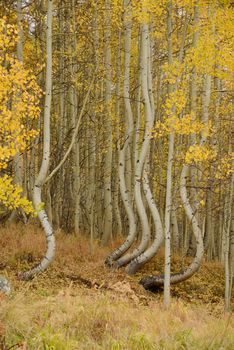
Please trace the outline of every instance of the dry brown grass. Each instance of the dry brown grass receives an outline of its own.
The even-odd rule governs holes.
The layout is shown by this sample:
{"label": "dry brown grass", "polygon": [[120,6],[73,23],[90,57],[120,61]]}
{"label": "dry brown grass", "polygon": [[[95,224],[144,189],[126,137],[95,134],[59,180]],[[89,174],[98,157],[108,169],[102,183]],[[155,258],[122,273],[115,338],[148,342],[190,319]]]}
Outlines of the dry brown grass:
{"label": "dry brown grass", "polygon": [[219,349],[233,350],[234,340],[234,321],[227,316],[222,314],[218,317],[210,314],[204,307],[190,306],[181,301],[174,301],[169,311],[163,308],[161,303],[150,300],[148,307],[120,299],[117,294],[106,291],[85,290],[71,287],[63,289],[55,295],[41,296],[34,292],[20,292],[9,300],[5,300],[1,306],[2,319],[5,326],[8,344],[23,342],[27,344],[27,349],[56,349],[60,350],[79,349],[93,350],[100,349],[127,349],[131,350],[152,349],[187,349],[191,350],[206,349]]}
{"label": "dry brown grass", "polygon": [[[1,273],[7,275],[13,286],[12,296],[1,300],[0,332],[6,336],[6,343],[11,344],[22,342],[20,349],[66,350],[93,349],[133,350],[148,349],[234,349],[234,320],[223,313],[223,268],[217,263],[206,263],[198,274],[183,284],[173,287],[172,292],[174,296],[170,310],[163,310],[161,295],[144,291],[137,281],[143,274],[161,271],[163,266],[163,258],[162,254],[146,265],[142,271],[133,277],[126,276],[123,270],[113,271],[104,266],[103,261],[112,247],[101,248],[96,241],[92,254],[88,238],[65,235],[61,232],[57,232],[57,252],[55,261],[48,271],[29,282],[22,282],[17,279],[18,272],[31,266],[39,260],[45,249],[44,237],[40,228],[35,225],[15,225],[0,229],[1,260],[0,265]],[[181,266],[181,261],[178,257],[174,259],[173,268],[177,271]]]}

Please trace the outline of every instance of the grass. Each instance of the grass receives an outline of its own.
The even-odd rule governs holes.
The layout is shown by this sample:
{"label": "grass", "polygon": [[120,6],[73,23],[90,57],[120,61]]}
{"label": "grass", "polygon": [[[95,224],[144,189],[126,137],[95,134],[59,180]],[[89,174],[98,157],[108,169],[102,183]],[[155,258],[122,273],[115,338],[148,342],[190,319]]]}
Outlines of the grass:
{"label": "grass", "polygon": [[[44,249],[43,235],[39,227],[18,225],[0,229],[0,246],[4,247],[1,262],[2,273],[12,280],[13,290],[11,297],[0,297],[0,340],[0,350],[5,350],[16,344],[13,349],[29,350],[33,349],[42,350],[150,350],[157,349],[174,350],[192,349],[234,350],[234,317],[223,312],[223,269],[218,263],[205,263],[202,272],[186,283],[173,288],[174,295],[170,309],[164,309],[161,294],[153,294],[145,291],[137,283],[140,276],[128,277],[121,271],[112,271],[103,267],[103,260],[110,248],[97,248],[91,254],[88,240],[69,235],[57,234],[57,257],[52,267],[45,273],[29,282],[17,281],[17,271],[29,267],[38,260]],[[145,267],[143,272],[161,269],[162,256]],[[174,268],[178,268],[179,259],[174,259]],[[87,279],[91,284],[84,284]]]}
{"label": "grass", "polygon": [[218,317],[210,314],[204,307],[190,306],[181,301],[173,301],[170,310],[165,310],[159,302],[151,301],[148,306],[138,305],[126,300],[121,300],[115,295],[109,292],[86,291],[71,287],[60,291],[57,295],[43,296],[31,292],[17,293],[10,299],[2,300],[1,311],[1,318],[7,343],[10,345],[22,343],[26,349],[50,349],[67,350],[78,349],[82,350],[111,349],[147,350],[156,349],[180,350],[185,349],[193,350],[204,349],[219,349],[234,350],[234,323],[230,316],[222,314]]}

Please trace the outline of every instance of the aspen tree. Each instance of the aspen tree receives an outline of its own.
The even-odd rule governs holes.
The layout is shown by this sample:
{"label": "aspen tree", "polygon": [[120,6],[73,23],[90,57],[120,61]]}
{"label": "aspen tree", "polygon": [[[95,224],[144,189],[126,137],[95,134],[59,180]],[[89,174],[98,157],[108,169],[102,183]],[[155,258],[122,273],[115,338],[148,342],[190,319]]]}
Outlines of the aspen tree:
{"label": "aspen tree", "polygon": [[[124,3],[124,86],[123,90],[126,121],[126,131],[124,137],[123,145],[120,145],[119,156],[119,180],[121,197],[128,217],[129,232],[126,239],[123,244],[114,251],[109,255],[106,261],[107,264],[110,265],[116,260],[124,254],[131,246],[136,236],[136,223],[135,216],[132,204],[129,188],[126,184],[126,176],[130,177],[130,173],[126,173],[126,162],[130,162],[131,158],[126,153],[129,148],[132,148],[132,142],[134,127],[133,122],[133,118],[132,109],[130,101],[130,75],[131,41],[131,5],[129,0],[125,0]],[[116,266],[121,266],[121,260],[116,262]]]}
{"label": "aspen tree", "polygon": [[133,251],[120,258],[118,262],[119,266],[126,264],[141,254],[147,248],[150,238],[150,230],[149,223],[143,200],[141,190],[142,192],[142,176],[146,160],[149,150],[151,137],[151,133],[153,125],[153,121],[149,95],[148,88],[148,47],[150,39],[149,34],[149,23],[141,23],[141,57],[140,61],[141,81],[142,94],[144,103],[145,123],[145,127],[144,136],[141,148],[139,152],[138,158],[136,164],[135,173],[135,177],[134,196],[137,210],[142,228],[142,235],[140,243]]}
{"label": "aspen tree", "polygon": [[[121,62],[122,64],[121,57],[121,48],[122,50],[121,42],[122,32],[123,31],[119,30],[118,47],[118,52],[116,60],[116,104],[115,108],[116,110],[116,114],[118,118],[118,122],[116,135],[117,141],[117,148],[115,153],[114,154],[114,161],[115,159],[114,165],[117,169],[119,166],[120,142],[120,125],[121,121],[120,116],[120,98],[119,98],[121,90]],[[122,234],[123,227],[122,222],[119,203],[119,175],[117,172],[114,181],[114,191],[113,206],[115,218],[116,226],[116,230],[115,234],[120,235],[118,234]]]}
{"label": "aspen tree", "polygon": [[[231,221],[230,214],[230,205],[228,205],[228,194],[227,194],[225,199],[225,203],[224,210],[226,211],[224,215],[223,233],[224,247],[224,257],[225,277],[225,291],[224,295],[225,305],[225,311],[230,311],[230,303],[231,299],[230,290],[230,280],[232,276],[230,274],[230,267],[229,263],[230,263],[229,259],[230,249],[230,225]],[[233,190],[231,190],[231,198],[233,194]]]}
{"label": "aspen tree", "polygon": [[106,245],[110,238],[112,238],[112,181],[111,183],[112,175],[112,133],[111,110],[111,105],[112,101],[111,96],[112,71],[111,56],[111,28],[110,24],[111,16],[111,0],[105,0],[105,53],[104,57],[105,71],[105,106],[106,126],[106,130],[105,134],[107,147],[104,161],[104,216],[103,227],[102,244]]}
{"label": "aspen tree", "polygon": [[50,156],[50,128],[51,108],[52,86],[52,22],[53,0],[48,0],[47,5],[47,16],[46,39],[46,51],[47,55],[46,64],[46,77],[45,96],[44,115],[43,138],[43,156],[40,170],[35,182],[33,192],[33,203],[36,210],[38,214],[38,217],[44,229],[46,237],[47,245],[47,250],[43,258],[38,265],[25,272],[21,273],[20,277],[23,279],[30,279],[36,274],[45,270],[53,260],[55,252],[55,239],[52,227],[48,219],[47,213],[43,207],[41,197],[42,188],[45,182],[49,166]]}
{"label": "aspen tree", "polygon": [[[233,172],[230,181],[229,190],[225,199],[226,204],[225,208],[224,233],[224,239],[225,245],[224,256],[225,278],[225,311],[231,311],[231,295],[232,291],[233,269],[234,260],[233,251],[233,216],[232,218],[234,205],[233,203],[234,201],[234,171]],[[232,169],[234,170],[234,165],[234,161],[232,161]],[[231,148],[231,144],[229,147]]]}
{"label": "aspen tree", "polygon": [[[142,283],[146,287],[163,286],[165,281],[165,304],[169,302],[169,283],[177,283],[190,277],[199,267],[205,249],[210,260],[217,256],[223,263],[226,270],[226,305],[230,299],[233,241],[230,202],[233,150],[229,149],[232,138],[232,118],[233,63],[232,48],[234,44],[233,25],[234,17],[230,2],[213,2],[182,0],[178,2],[145,0],[57,1],[53,17],[53,103],[51,107],[51,172],[44,181],[40,169],[47,173],[48,165],[44,158],[42,137],[38,137],[31,143],[31,128],[35,127],[38,110],[32,108],[33,103],[38,106],[34,99],[36,79],[43,86],[44,69],[37,67],[37,61],[45,62],[45,33],[42,29],[45,17],[44,1],[27,3],[19,1],[0,4],[0,10],[3,22],[1,35],[10,31],[16,36],[17,19],[15,15],[15,4],[23,5],[24,19],[24,62],[19,65],[20,53],[16,58],[16,41],[0,39],[1,85],[0,93],[2,122],[0,128],[1,154],[5,153],[3,136],[7,135],[13,145],[4,158],[4,169],[1,168],[0,187],[1,211],[8,213],[21,205],[30,214],[33,210],[26,198],[20,198],[23,190],[13,184],[11,179],[13,158],[24,152],[24,171],[23,178],[29,195],[34,185],[35,174],[39,173],[36,183],[42,191],[48,219],[68,232],[74,229],[91,237],[91,247],[96,239],[104,244],[117,234],[123,234],[123,243],[107,257],[106,263],[116,267],[126,266],[126,273],[133,274],[156,254],[166,234],[166,261],[164,274],[143,279]],[[195,257],[188,267],[170,276],[170,248],[182,251],[181,256],[192,252]],[[29,132],[29,139],[21,141],[15,129],[22,127],[22,136]],[[9,21],[3,18],[5,7],[9,10]],[[36,74],[32,80],[29,71],[26,78],[26,67]],[[39,119],[38,128],[48,125]],[[48,104],[44,112],[48,115]],[[28,107],[20,102],[27,101]]]}
{"label": "aspen tree", "polygon": [[[164,289],[164,302],[165,306],[169,306],[170,302],[170,282],[171,250],[170,248],[171,244],[171,238],[170,223],[172,203],[172,169],[174,153],[174,139],[175,137],[173,131],[169,135],[168,155],[167,172],[166,200],[165,209],[165,267],[164,274],[165,272]],[[168,4],[167,32],[168,48],[168,62],[170,66],[173,60],[172,43],[172,9],[173,11],[172,4],[172,0]],[[169,95],[172,92],[173,88],[169,83],[168,91]]]}
{"label": "aspen tree", "polygon": [[[80,233],[79,232],[80,212],[81,211],[80,206],[80,156],[79,143],[76,136],[76,139],[74,143],[72,157],[73,155],[73,191],[74,199],[73,197],[74,203],[74,229],[76,234]],[[71,111],[72,125],[74,129],[75,129],[78,112],[77,92],[73,82],[70,88],[70,99]],[[76,38],[76,34],[75,11],[75,4],[74,0],[72,0],[71,7],[71,12],[72,24],[71,22],[72,30],[72,35],[71,42],[72,52],[76,52],[77,43]],[[70,66],[70,72],[72,81],[74,81],[76,73],[77,68],[75,62],[74,54],[72,53],[71,61]]]}
{"label": "aspen tree", "polygon": [[[195,63],[192,68],[192,73],[190,87],[190,106],[191,114],[194,120],[196,120],[197,114],[197,69]],[[199,30],[198,30],[200,11],[198,4],[196,0],[194,8],[194,12],[193,25],[195,29],[194,30],[192,41],[192,46],[194,50],[197,48],[199,36]],[[197,200],[197,192],[195,186],[196,172],[197,174],[195,167],[191,167],[190,169],[191,183],[191,189],[192,205],[194,209],[194,211],[198,201]],[[191,146],[192,145],[196,144],[196,134],[192,133],[190,137]],[[191,244],[193,246],[194,242],[193,240],[193,236],[189,236],[189,247],[187,248],[191,248]]]}
{"label": "aspen tree", "polygon": [[[144,169],[142,178],[143,182],[143,188],[146,199],[149,209],[151,215],[152,215],[154,226],[154,238],[152,243],[145,251],[130,262],[126,269],[127,273],[134,274],[137,270],[154,256],[157,252],[162,243],[164,236],[163,226],[158,208],[155,202],[153,193],[152,193],[149,179],[150,169],[150,155],[148,155],[146,161],[145,169]],[[152,73],[152,63],[151,65],[152,57],[152,53],[151,40],[148,46],[148,90],[150,98],[152,117],[153,121],[155,121],[154,100],[153,92]]]}
{"label": "aspen tree", "polygon": [[[196,238],[197,248],[197,252],[193,261],[187,269],[178,273],[176,273],[170,276],[170,222],[172,199],[171,185],[172,179],[172,167],[174,143],[174,134],[173,132],[169,134],[168,168],[167,169],[167,185],[165,215],[165,240],[166,238],[165,247],[165,274],[157,276],[148,276],[143,278],[140,282],[146,288],[150,288],[164,284],[164,302],[167,307],[170,302],[170,283],[177,283],[190,277],[197,271],[200,266],[203,255],[203,242],[202,233],[189,201],[186,186],[186,181],[189,169],[188,165],[183,165],[180,183],[180,192],[183,205],[187,216],[192,225],[194,234]],[[168,49],[169,63],[172,64],[172,44],[171,40],[172,28],[171,24],[172,6],[172,1],[168,5]],[[172,86],[169,85],[169,92],[172,92]],[[182,41],[182,48],[184,44]]]}

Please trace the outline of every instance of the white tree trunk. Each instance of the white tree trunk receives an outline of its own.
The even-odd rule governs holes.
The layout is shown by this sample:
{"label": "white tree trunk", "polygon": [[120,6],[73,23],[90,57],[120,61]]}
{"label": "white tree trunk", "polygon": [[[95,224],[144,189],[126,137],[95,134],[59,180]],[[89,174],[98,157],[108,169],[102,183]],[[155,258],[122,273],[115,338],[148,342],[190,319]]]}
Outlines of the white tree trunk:
{"label": "white tree trunk", "polygon": [[[126,271],[129,274],[133,274],[142,266],[154,256],[163,242],[164,236],[163,228],[159,211],[155,202],[153,194],[151,191],[149,179],[148,175],[150,172],[150,157],[149,155],[143,171],[143,188],[147,203],[149,207],[150,213],[152,215],[154,224],[154,238],[152,244],[141,254],[131,261],[129,265],[127,266]],[[152,79],[152,67],[151,63],[152,55],[152,48],[149,42],[148,49],[148,90],[150,101],[152,117],[153,123],[155,119],[154,104],[153,86]]]}
{"label": "white tree trunk", "polygon": [[112,132],[111,109],[110,105],[111,101],[111,44],[110,46],[111,38],[111,4],[110,0],[105,0],[105,51],[105,69],[106,73],[105,78],[105,93],[106,115],[106,131],[105,135],[107,148],[104,161],[104,221],[103,226],[102,245],[106,245],[110,238],[112,238],[112,185],[111,181],[112,177]]}
{"label": "white tree trunk", "polygon": [[42,199],[41,194],[43,185],[45,181],[49,166],[50,156],[50,123],[51,105],[52,83],[52,14],[53,0],[48,0],[47,17],[46,40],[47,55],[46,68],[46,82],[45,95],[44,118],[43,143],[43,157],[40,170],[38,175],[36,179],[33,191],[33,202],[35,209],[38,213],[39,219],[44,229],[46,237],[47,245],[47,250],[44,257],[39,264],[28,271],[22,273],[20,276],[23,279],[27,279],[31,278],[36,274],[45,270],[52,261],[54,257],[55,251],[55,239],[52,227],[48,219],[46,212],[42,207]]}
{"label": "white tree trunk", "polygon": [[153,195],[151,191],[147,172],[145,171],[144,170],[143,183],[144,193],[151,213],[153,218],[154,226],[155,233],[153,242],[149,248],[147,249],[141,254],[133,260],[132,260],[128,266],[127,265],[126,272],[129,274],[133,274],[142,266],[154,256],[158,250],[162,243],[164,239],[163,225],[162,224],[160,215],[154,199]]}
{"label": "white tree trunk", "polygon": [[[174,152],[174,132],[170,132],[169,137],[169,146],[168,153],[167,172],[166,192],[165,215],[165,259],[164,272],[165,276],[164,283],[164,302],[165,306],[169,306],[170,302],[170,285],[171,263],[171,223],[170,221],[171,217],[172,203],[172,171]],[[172,45],[172,0],[168,4],[167,32],[168,42],[168,64],[171,65],[173,60],[172,56],[173,52]],[[173,90],[173,86],[169,83],[168,90],[169,96]]]}
{"label": "white tree trunk", "polygon": [[[114,166],[119,169],[119,161],[120,141],[120,124],[121,120],[120,113],[120,101],[119,97],[121,92],[121,62],[122,64],[121,55],[121,48],[122,50],[121,41],[121,36],[122,32],[123,31],[119,30],[119,41],[118,54],[116,60],[116,110],[116,114],[118,118],[117,133],[116,137],[117,141],[117,148],[115,152],[115,159]],[[122,221],[120,212],[119,199],[119,176],[118,171],[115,176],[114,185],[114,191],[113,204],[115,219],[115,233],[118,235],[122,235]]]}
{"label": "white tree trunk", "polygon": [[[189,202],[189,199],[186,187],[186,180],[188,177],[189,169],[189,165],[184,165],[181,173],[180,186],[180,192],[182,201],[187,217],[189,221],[192,225],[193,231],[194,237],[195,235],[197,249],[196,254],[193,260],[189,266],[184,270],[178,273],[172,274],[170,278],[170,283],[175,284],[183,281],[191,277],[200,267],[204,252],[202,232],[194,212]],[[157,276],[151,275],[143,278],[140,282],[146,289],[150,289],[164,284],[164,275],[159,275]]]}
{"label": "white tree trunk", "polygon": [[[128,219],[129,231],[126,239],[121,246],[114,251],[107,257],[106,262],[107,265],[112,265],[113,261],[118,259],[123,254],[128,250],[134,241],[136,234],[136,225],[134,211],[132,205],[130,189],[131,187],[131,180],[127,187],[126,181],[126,177],[131,178],[129,172],[126,173],[126,163],[131,163],[131,158],[129,155],[130,148],[132,148],[132,141],[134,128],[132,110],[130,100],[130,69],[131,47],[131,9],[128,0],[124,0],[124,7],[125,10],[124,15],[124,50],[125,54],[124,67],[124,86],[123,93],[126,119],[127,123],[127,129],[125,133],[125,139],[123,145],[119,151],[119,178],[120,190],[121,196]],[[117,267],[119,264],[117,261]]]}
{"label": "white tree trunk", "polygon": [[224,225],[225,237],[224,236],[225,244],[224,256],[225,276],[225,311],[230,311],[231,307],[231,295],[232,287],[233,261],[233,231],[232,233],[233,218],[232,218],[234,203],[233,205],[234,189],[234,160],[233,163],[233,171],[230,186],[230,190],[226,197],[227,199],[226,212]]}
{"label": "white tree trunk", "polygon": [[142,196],[142,176],[146,158],[148,154],[150,145],[152,131],[153,125],[153,120],[151,107],[148,88],[148,56],[149,52],[148,47],[150,39],[149,36],[149,28],[148,24],[142,24],[141,31],[141,53],[140,68],[141,72],[142,92],[143,99],[144,103],[145,115],[145,132],[139,156],[136,163],[135,178],[135,184],[134,191],[136,207],[140,220],[142,228],[142,235],[140,244],[132,252],[127,254],[119,259],[117,263],[119,267],[120,266],[124,265],[144,252],[148,245],[150,238],[150,228],[149,223]]}

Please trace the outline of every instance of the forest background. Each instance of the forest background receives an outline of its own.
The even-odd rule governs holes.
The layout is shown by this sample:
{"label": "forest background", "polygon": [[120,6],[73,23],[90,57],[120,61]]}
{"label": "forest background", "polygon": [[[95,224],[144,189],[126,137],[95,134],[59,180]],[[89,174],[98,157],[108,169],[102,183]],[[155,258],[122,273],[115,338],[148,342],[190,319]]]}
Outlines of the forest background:
{"label": "forest background", "polygon": [[[19,279],[30,280],[46,269],[53,260],[56,252],[55,237],[66,241],[71,233],[75,235],[77,245],[85,239],[89,242],[89,254],[94,257],[100,249],[106,271],[124,267],[127,275],[141,274],[140,282],[146,290],[160,290],[163,286],[165,307],[170,305],[171,285],[189,280],[206,261],[224,267],[223,283],[226,312],[231,310],[232,279],[234,266],[234,217],[233,213],[234,169],[233,132],[234,125],[233,102],[233,73],[234,21],[233,2],[226,0],[213,1],[197,0],[157,1],[145,0],[81,1],[71,0],[25,1],[1,1],[0,8],[0,102],[1,109],[0,124],[0,184],[1,220],[6,226],[21,221],[33,230],[39,219],[45,232],[47,247],[42,259],[31,259],[34,264],[20,267]],[[151,265],[158,253],[159,259],[165,259],[161,269]],[[6,275],[9,267],[9,261],[2,265]],[[176,265],[172,264],[172,253],[176,258]],[[2,235],[8,236],[3,227]],[[65,236],[59,236],[62,230]]]}

